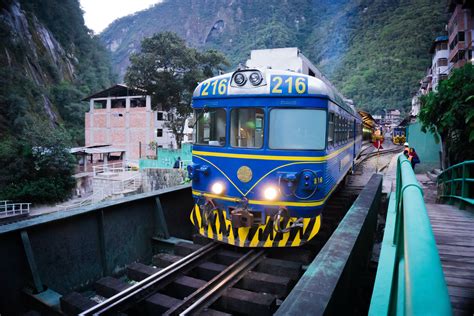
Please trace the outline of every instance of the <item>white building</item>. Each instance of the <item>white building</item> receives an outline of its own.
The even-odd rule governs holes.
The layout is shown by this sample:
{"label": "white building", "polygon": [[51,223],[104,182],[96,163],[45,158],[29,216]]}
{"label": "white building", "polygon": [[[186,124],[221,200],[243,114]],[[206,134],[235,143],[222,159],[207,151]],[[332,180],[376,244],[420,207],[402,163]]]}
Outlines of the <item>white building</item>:
{"label": "white building", "polygon": [[430,51],[433,57],[432,56],[431,76],[432,74],[431,85],[431,89],[436,92],[439,82],[447,78],[449,71],[449,64],[448,59],[449,55],[448,44],[448,36],[440,36],[435,39],[432,45]]}

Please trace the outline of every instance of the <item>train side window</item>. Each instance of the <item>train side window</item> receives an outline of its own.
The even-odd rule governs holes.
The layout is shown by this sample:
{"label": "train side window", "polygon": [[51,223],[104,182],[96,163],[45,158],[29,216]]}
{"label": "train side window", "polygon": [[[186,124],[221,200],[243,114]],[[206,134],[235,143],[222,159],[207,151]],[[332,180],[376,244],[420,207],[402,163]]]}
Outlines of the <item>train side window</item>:
{"label": "train side window", "polygon": [[196,144],[215,146],[224,146],[226,142],[226,111],[221,108],[216,109],[210,109],[203,113],[203,110],[196,110],[194,117],[198,118],[198,121],[194,130],[194,139]]}
{"label": "train side window", "polygon": [[346,119],[346,132],[345,134],[346,142],[349,142],[350,136],[350,128],[349,121],[350,120]]}
{"label": "train side window", "polygon": [[269,124],[269,149],[278,149],[317,150],[321,150],[325,149],[327,136],[325,128],[321,129],[321,127],[326,126],[327,116],[327,112],[322,110],[314,109],[273,109],[270,111]]}
{"label": "train side window", "polygon": [[342,117],[338,115],[337,118],[337,143],[338,145],[342,143]]}
{"label": "train side window", "polygon": [[335,117],[334,113],[330,112],[329,113],[328,132],[328,144],[329,146],[333,146],[334,145],[334,141],[335,123]]}
{"label": "train side window", "polygon": [[232,109],[231,114],[230,143],[232,147],[249,148],[262,148],[263,144],[263,132],[264,128],[263,124],[264,120],[264,113],[263,109],[255,108],[244,108],[242,109]]}

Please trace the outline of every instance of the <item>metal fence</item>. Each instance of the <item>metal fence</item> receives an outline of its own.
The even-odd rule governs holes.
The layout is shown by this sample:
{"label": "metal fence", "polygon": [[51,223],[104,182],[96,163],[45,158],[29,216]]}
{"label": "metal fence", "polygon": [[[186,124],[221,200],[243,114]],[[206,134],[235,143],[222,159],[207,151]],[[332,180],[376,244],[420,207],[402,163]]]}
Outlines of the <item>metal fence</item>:
{"label": "metal fence", "polygon": [[437,178],[438,192],[438,196],[443,199],[447,199],[450,204],[453,204],[459,201],[461,209],[465,208],[466,204],[474,205],[474,192],[473,188],[474,180],[474,160],[466,161],[452,166],[443,171]]}
{"label": "metal fence", "polygon": [[450,300],[436,244],[426,209],[423,197],[423,192],[417,181],[409,160],[400,154],[397,163],[397,181],[396,192],[391,192],[382,247],[369,313],[371,315],[452,315]]}
{"label": "metal fence", "polygon": [[0,201],[0,218],[6,218],[14,216],[25,215],[29,214],[30,210],[30,207],[31,203],[10,203],[10,201]]}
{"label": "metal fence", "polygon": [[113,163],[94,166],[93,167],[93,175],[96,176],[102,174],[118,173],[126,171],[130,171],[132,169],[129,167],[125,166],[123,162],[118,162],[120,163]]}

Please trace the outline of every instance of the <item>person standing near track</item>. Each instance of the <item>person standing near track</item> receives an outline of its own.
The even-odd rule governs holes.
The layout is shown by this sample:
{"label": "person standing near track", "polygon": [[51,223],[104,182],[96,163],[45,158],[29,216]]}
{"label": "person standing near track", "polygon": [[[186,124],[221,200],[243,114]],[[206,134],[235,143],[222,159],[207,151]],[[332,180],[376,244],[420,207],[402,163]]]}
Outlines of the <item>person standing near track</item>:
{"label": "person standing near track", "polygon": [[414,148],[413,147],[409,149],[408,158],[410,160],[413,170],[415,170],[415,165],[418,163],[420,163],[420,160]]}
{"label": "person standing near track", "polygon": [[409,144],[410,143],[406,142],[404,144],[404,149],[403,153],[406,158],[409,158]]}

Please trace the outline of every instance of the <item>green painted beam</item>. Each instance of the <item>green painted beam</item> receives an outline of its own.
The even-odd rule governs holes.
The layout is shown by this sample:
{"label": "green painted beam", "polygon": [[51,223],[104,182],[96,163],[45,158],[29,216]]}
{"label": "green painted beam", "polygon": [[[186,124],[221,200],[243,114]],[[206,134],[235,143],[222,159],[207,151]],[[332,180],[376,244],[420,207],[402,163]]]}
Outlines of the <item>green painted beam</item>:
{"label": "green painted beam", "polygon": [[418,183],[410,163],[406,157],[400,155],[397,162],[397,185],[395,194],[391,195],[380,259],[376,277],[369,315],[452,315],[450,300],[436,244],[424,202],[422,189]]}
{"label": "green painted beam", "polygon": [[33,280],[34,285],[36,292],[36,293],[40,293],[44,290],[38,270],[33,251],[27,231],[23,230],[20,234],[28,263]]}
{"label": "green painted beam", "polygon": [[275,315],[347,315],[353,313],[357,298],[354,294],[360,286],[360,276],[367,264],[373,240],[373,236],[376,226],[376,218],[381,198],[382,176],[378,174],[374,174],[347,213],[336,230],[307,269],[305,273],[277,311]]}

